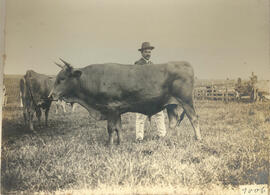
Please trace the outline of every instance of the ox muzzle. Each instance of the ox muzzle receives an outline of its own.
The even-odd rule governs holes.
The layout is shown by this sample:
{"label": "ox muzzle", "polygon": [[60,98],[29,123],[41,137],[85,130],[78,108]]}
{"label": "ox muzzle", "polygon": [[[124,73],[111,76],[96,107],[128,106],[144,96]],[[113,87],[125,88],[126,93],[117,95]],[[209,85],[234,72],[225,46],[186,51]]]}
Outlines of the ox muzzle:
{"label": "ox muzzle", "polygon": [[49,94],[48,96],[48,100],[49,99],[52,101],[57,101],[61,98],[58,97],[57,98],[54,92],[54,87]]}

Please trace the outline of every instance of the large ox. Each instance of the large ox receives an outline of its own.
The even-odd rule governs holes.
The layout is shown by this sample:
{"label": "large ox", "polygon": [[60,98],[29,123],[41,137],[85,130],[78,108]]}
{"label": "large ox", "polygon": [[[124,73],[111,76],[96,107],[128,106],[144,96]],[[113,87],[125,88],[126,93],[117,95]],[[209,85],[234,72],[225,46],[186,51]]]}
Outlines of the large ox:
{"label": "large ox", "polygon": [[29,125],[30,130],[34,130],[33,123],[33,117],[35,112],[39,122],[40,125],[40,119],[42,114],[41,110],[44,109],[45,111],[45,125],[47,126],[48,119],[48,115],[50,108],[52,100],[47,97],[52,89],[55,78],[49,77],[49,76],[37,73],[32,70],[29,70],[20,81],[20,88],[21,98],[23,106],[23,113],[24,119],[26,124],[30,124]]}
{"label": "large ox", "polygon": [[[201,136],[197,114],[194,109],[192,96],[194,83],[194,76],[193,69],[189,63],[185,62],[171,62],[163,64],[147,65],[138,66],[115,64],[112,63],[108,64],[90,65],[83,68],[75,69],[68,63],[61,59],[65,65],[56,64],[62,68],[56,77],[53,89],[49,96],[58,99],[62,99],[68,102],[75,102],[86,108],[92,116],[99,120],[106,119],[109,136],[108,144],[113,144],[113,132],[116,131],[118,145],[120,142],[121,118],[121,114],[128,112],[136,112],[151,116],[166,108],[171,128],[175,127],[178,119],[182,120],[185,113],[187,115],[194,129],[196,138],[201,141]],[[184,111],[179,119],[179,115],[177,111],[177,105],[181,105]]]}

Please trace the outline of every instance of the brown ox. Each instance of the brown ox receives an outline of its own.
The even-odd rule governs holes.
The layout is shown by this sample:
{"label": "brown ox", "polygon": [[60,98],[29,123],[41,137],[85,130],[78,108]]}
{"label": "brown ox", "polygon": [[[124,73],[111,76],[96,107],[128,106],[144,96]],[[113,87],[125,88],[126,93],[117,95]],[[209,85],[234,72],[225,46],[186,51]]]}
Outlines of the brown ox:
{"label": "brown ox", "polygon": [[[196,138],[201,141],[201,136],[197,114],[194,109],[192,96],[194,85],[194,76],[193,69],[189,63],[185,62],[171,62],[162,64],[135,66],[131,65],[113,64],[115,63],[106,64],[90,65],[83,68],[75,69],[68,63],[62,60],[65,65],[56,64],[63,69],[57,75],[53,90],[50,94],[53,98],[65,100],[67,102],[75,102],[83,106],[88,110],[90,115],[94,116],[98,120],[106,119],[109,136],[108,144],[113,144],[113,132],[117,132],[117,137],[118,145],[120,142],[121,114],[128,112],[136,112],[151,116],[166,108],[171,128],[176,127],[178,119],[182,120],[185,113],[187,115],[194,129]],[[177,110],[177,105],[181,105],[184,110],[180,118]]]}

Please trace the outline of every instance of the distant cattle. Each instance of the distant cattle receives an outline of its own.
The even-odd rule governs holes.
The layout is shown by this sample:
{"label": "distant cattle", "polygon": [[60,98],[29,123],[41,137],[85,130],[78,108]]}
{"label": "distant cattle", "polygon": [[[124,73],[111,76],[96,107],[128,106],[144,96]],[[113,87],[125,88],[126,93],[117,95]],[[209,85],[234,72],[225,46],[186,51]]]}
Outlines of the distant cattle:
{"label": "distant cattle", "polygon": [[258,81],[255,85],[255,86],[257,90],[258,95],[258,99],[259,101],[270,100],[270,81],[268,80],[262,80]]}
{"label": "distant cattle", "polygon": [[[107,127],[109,135],[108,144],[112,144],[114,130],[117,134],[117,142],[120,143],[121,118],[121,114],[128,112],[136,112],[144,114],[150,117],[155,114],[166,108],[170,123],[170,127],[174,128],[179,121],[183,119],[184,114],[187,115],[194,129],[196,138],[200,140],[201,137],[198,118],[194,108],[192,94],[194,86],[194,76],[193,69],[189,63],[185,62],[172,62],[161,64],[149,64],[138,66],[115,64],[116,63],[94,65],[90,65],[79,69],[75,69],[68,63],[62,60],[65,65],[56,64],[62,68],[58,74],[55,81],[53,90],[50,94],[49,98],[62,99],[70,103],[75,102],[86,108],[92,116],[99,120],[107,120]],[[183,106],[184,111],[181,115],[177,112],[177,105]]]}
{"label": "distant cattle", "polygon": [[252,83],[250,81],[242,82],[241,79],[238,79],[238,81],[235,86],[236,96],[236,98],[238,102],[242,100],[244,96],[245,97],[249,97],[250,101],[255,102],[257,99],[257,93],[256,89]]}
{"label": "distant cattle", "polygon": [[3,85],[3,94],[2,101],[2,105],[4,108],[7,104],[8,96],[7,94],[5,85]]}
{"label": "distant cattle", "polygon": [[66,112],[66,102],[65,102],[62,100],[58,100],[58,102],[57,100],[55,104],[56,106],[56,114],[58,114],[60,106],[65,114]]}
{"label": "distant cattle", "polygon": [[75,110],[77,106],[77,104],[75,103],[66,103],[65,101],[61,100],[57,100],[56,103],[56,114],[58,114],[59,110],[59,108],[63,108],[62,109],[64,113],[68,112],[66,110],[66,106],[70,105],[71,107],[71,111],[74,112],[75,112]]}
{"label": "distant cattle", "polygon": [[30,130],[34,130],[33,121],[33,117],[35,112],[39,122],[40,125],[40,120],[42,113],[42,109],[45,110],[45,124],[47,127],[48,120],[48,116],[52,100],[48,98],[49,93],[51,90],[53,86],[54,80],[55,79],[46,75],[37,73],[32,70],[29,70],[20,81],[20,88],[21,98],[23,106],[23,113],[24,119],[26,124],[30,124],[29,125]]}

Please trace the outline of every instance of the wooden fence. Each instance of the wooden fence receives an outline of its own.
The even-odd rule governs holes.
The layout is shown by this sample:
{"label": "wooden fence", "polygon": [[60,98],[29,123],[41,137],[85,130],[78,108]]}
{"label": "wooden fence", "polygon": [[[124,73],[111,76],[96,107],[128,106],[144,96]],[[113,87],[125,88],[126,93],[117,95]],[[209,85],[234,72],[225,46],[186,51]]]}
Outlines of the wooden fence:
{"label": "wooden fence", "polygon": [[196,100],[213,100],[230,101],[235,101],[236,99],[236,93],[235,91],[231,89],[225,88],[218,89],[212,86],[210,87],[205,87],[195,88],[193,93],[195,101]]}

